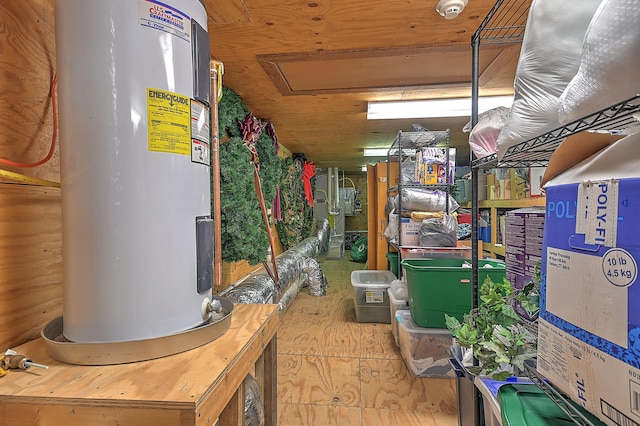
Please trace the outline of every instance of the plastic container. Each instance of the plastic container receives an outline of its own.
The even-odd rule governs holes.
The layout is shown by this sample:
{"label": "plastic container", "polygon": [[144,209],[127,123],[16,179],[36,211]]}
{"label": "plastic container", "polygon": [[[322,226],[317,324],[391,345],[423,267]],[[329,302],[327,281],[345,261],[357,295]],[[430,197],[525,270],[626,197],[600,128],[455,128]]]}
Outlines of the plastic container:
{"label": "plastic container", "polygon": [[393,286],[387,290],[389,299],[390,311],[390,315],[392,328],[392,332],[396,346],[400,348],[399,337],[398,322],[396,316],[396,312],[404,310],[409,312],[408,301],[406,297],[402,298],[396,297],[399,292],[395,291]]}
{"label": "plastic container", "polygon": [[531,384],[531,382],[528,378],[512,377],[504,381],[495,380],[488,377],[475,376],[474,383],[482,395],[484,417],[486,426],[502,426],[501,408],[497,396],[499,388],[508,384],[520,383]]}
{"label": "plastic container", "polygon": [[397,277],[398,277],[399,264],[399,253],[397,252],[387,252],[386,256],[389,262],[391,272]]}
{"label": "plastic container", "polygon": [[[509,384],[500,387],[498,391],[498,399],[501,409],[502,425],[507,426],[521,426],[572,425],[576,424],[550,397],[545,394],[534,384]],[[606,424],[599,420],[592,414],[576,404],[572,401],[566,400],[570,404],[594,426]]]}
{"label": "plastic container", "polygon": [[491,229],[490,225],[485,227],[479,227],[478,229],[479,239],[487,243],[491,243]]}
{"label": "plastic container", "polygon": [[399,329],[400,352],[410,373],[414,377],[449,378],[455,378],[455,373],[449,362],[450,350],[453,340],[449,331],[445,329],[421,328],[414,322],[409,311],[400,310],[395,313]]}
{"label": "plastic container", "polygon": [[389,300],[387,290],[396,278],[391,271],[385,270],[357,270],[352,272],[351,277],[351,281],[354,288],[354,299],[356,316],[357,322],[378,323],[391,324]]}
{"label": "plastic container", "polygon": [[[414,320],[420,327],[435,328],[446,328],[444,313],[457,318],[461,321],[464,315],[470,311],[472,304],[472,269],[462,265],[466,264],[470,266],[470,262],[460,259],[403,259],[401,263],[406,273],[409,302],[409,307]],[[479,260],[478,279],[481,284],[488,275],[493,281],[502,281],[505,276],[505,267],[504,262],[492,260]]]}
{"label": "plastic container", "polygon": [[403,247],[400,249],[402,254],[402,259],[471,259],[472,252],[470,247],[463,246],[465,247]]}
{"label": "plastic container", "polygon": [[480,399],[478,391],[474,383],[474,376],[463,367],[460,360],[462,356],[451,348],[451,356],[449,360],[456,378],[456,390],[458,413],[458,425],[462,426],[475,425],[481,424],[478,415],[480,411],[478,404]]}

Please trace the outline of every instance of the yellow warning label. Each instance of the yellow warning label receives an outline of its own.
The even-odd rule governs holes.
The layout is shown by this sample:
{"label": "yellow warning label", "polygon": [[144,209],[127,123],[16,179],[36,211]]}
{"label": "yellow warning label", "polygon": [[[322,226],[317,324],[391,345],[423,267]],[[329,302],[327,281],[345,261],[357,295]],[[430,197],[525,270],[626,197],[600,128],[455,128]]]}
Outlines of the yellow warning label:
{"label": "yellow warning label", "polygon": [[148,147],[149,151],[165,152],[186,155],[191,155],[191,147],[190,128],[191,124],[190,105],[190,98],[176,93],[151,88],[147,88],[147,95],[148,125]]}

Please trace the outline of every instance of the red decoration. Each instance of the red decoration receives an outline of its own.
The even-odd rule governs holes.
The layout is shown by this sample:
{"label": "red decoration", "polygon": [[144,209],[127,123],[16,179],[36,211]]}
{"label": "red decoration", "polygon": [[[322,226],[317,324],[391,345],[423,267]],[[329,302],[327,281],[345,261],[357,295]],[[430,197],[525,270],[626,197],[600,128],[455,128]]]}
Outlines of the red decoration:
{"label": "red decoration", "polygon": [[314,207],[314,199],[313,192],[311,184],[311,179],[315,174],[315,167],[312,162],[308,163],[305,160],[304,164],[302,174],[306,201],[310,207]]}

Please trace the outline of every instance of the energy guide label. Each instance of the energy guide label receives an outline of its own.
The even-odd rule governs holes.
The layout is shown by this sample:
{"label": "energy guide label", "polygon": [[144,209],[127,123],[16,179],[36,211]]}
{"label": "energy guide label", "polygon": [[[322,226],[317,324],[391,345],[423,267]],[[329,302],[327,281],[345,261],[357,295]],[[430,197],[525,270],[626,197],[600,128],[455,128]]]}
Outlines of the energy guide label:
{"label": "energy guide label", "polygon": [[637,275],[637,265],[633,257],[626,250],[618,248],[607,250],[602,259],[602,267],[604,276],[609,282],[618,287],[627,287],[635,282]]}

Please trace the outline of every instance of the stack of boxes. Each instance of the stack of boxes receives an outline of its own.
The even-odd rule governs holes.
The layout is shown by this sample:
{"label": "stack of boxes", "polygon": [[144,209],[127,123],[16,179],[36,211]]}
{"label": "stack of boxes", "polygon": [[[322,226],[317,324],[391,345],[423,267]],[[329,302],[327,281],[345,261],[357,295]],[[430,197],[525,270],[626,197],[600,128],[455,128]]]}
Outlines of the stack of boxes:
{"label": "stack of boxes", "polygon": [[[535,272],[536,266],[541,266],[545,212],[544,207],[533,207],[513,210],[507,212],[505,238],[506,245],[505,254],[506,276],[514,288],[521,289],[535,278]],[[518,313],[527,319],[527,313],[519,308]]]}

